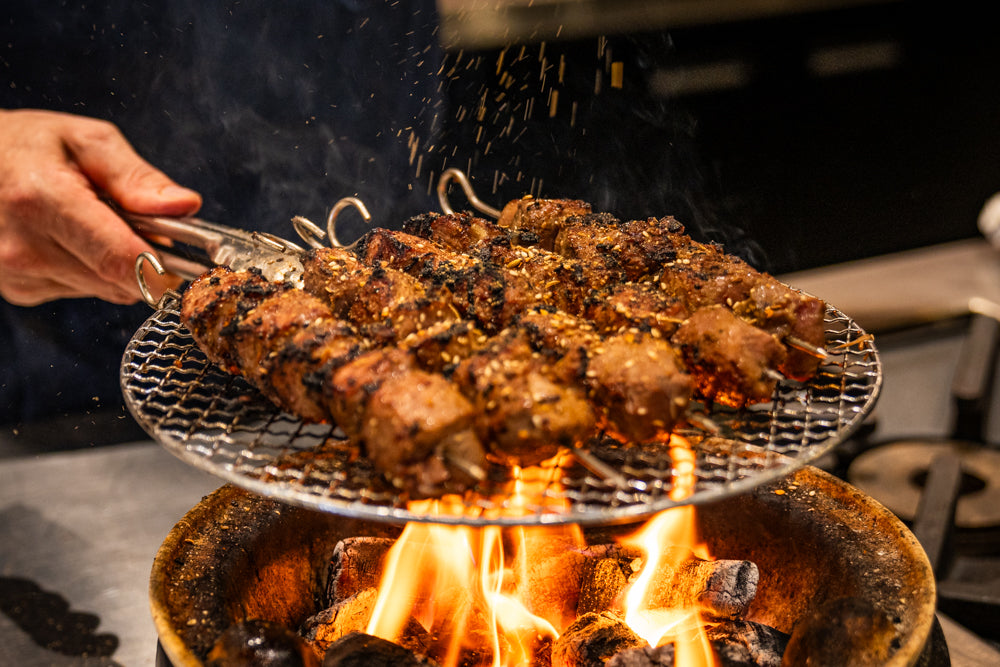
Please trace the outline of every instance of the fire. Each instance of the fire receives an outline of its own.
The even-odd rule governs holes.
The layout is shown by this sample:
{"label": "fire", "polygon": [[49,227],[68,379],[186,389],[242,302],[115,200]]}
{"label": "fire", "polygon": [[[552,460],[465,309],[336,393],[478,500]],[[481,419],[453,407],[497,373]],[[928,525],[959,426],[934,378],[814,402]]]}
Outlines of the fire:
{"label": "fire", "polygon": [[[695,510],[693,505],[683,505],[658,513],[638,531],[622,540],[622,543],[636,547],[645,555],[646,560],[639,576],[630,588],[625,601],[625,622],[653,647],[672,642],[675,648],[675,664],[684,667],[702,667],[716,664],[715,656],[703,630],[704,624],[697,608],[659,608],[653,605],[657,575],[664,570],[678,572],[685,560],[694,556],[707,560],[711,559],[706,546],[698,537]],[[674,473],[671,498],[679,502],[693,493],[695,486],[695,455],[687,440],[674,436],[670,442]]]}
{"label": "fire", "polygon": [[646,560],[638,578],[630,588],[625,601],[625,622],[653,647],[672,642],[675,646],[675,664],[687,667],[700,667],[716,664],[713,652],[703,631],[703,623],[698,608],[675,609],[659,608],[652,604],[657,574],[664,570],[679,571],[683,561],[696,553],[698,545],[695,528],[695,515],[693,506],[682,506],[659,513],[638,532],[622,542],[638,547],[646,556]]}
{"label": "fire", "polygon": [[[458,664],[463,651],[492,657],[485,664],[501,667],[533,664],[534,648],[542,641],[553,639],[559,635],[553,624],[532,612],[514,582],[524,577],[515,575],[512,567],[520,560],[521,572],[525,571],[525,558],[518,558],[519,548],[505,546],[501,528],[493,526],[479,529],[410,522],[390,551],[385,567],[379,595],[367,633],[398,642],[411,616],[429,631],[435,654],[446,667]],[[528,530],[516,529],[513,535],[522,547],[535,541]],[[514,548],[515,563],[505,562],[505,551]]]}
{"label": "fire", "polygon": [[[446,667],[471,663],[500,667],[531,666],[576,617],[576,602],[553,595],[562,589],[560,577],[569,575],[559,559],[587,548],[579,525],[505,528],[494,526],[478,528],[428,523],[409,523],[386,557],[378,597],[366,632],[401,644],[406,630],[416,623],[427,632],[428,654]],[[676,570],[682,559],[695,555],[706,558],[704,545],[698,541],[693,506],[682,506],[659,513],[638,532],[621,540],[623,545],[641,549],[645,563],[638,576],[624,592],[618,611],[633,630],[653,647],[673,641],[676,666],[699,667],[716,664],[697,609],[655,609],[656,574],[665,568]],[[524,470],[513,485],[507,509],[516,516],[553,484],[556,467]],[[693,490],[693,452],[684,441],[675,439],[671,444],[675,465],[675,493],[686,494]],[[446,501],[425,501],[433,505],[415,508],[425,515],[450,511]]]}

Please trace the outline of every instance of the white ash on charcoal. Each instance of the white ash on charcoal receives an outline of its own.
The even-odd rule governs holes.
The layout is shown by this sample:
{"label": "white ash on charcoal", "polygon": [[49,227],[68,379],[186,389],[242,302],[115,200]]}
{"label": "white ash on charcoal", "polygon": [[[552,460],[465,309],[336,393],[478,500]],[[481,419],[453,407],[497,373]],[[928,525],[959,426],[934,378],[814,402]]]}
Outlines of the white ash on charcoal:
{"label": "white ash on charcoal", "polygon": [[[784,650],[788,640],[788,635],[768,626],[748,621],[736,620],[711,624],[705,628],[706,637],[711,646],[719,667],[780,667]],[[617,654],[606,663],[606,667],[672,667],[675,663],[675,648],[673,642],[655,647],[648,646],[628,649]]]}
{"label": "white ash on charcoal", "polygon": [[899,645],[899,636],[889,616],[869,602],[859,598],[847,597],[833,600],[818,606],[799,621],[793,629],[785,651],[783,665],[793,667],[800,665],[815,665],[819,659],[824,664],[866,667],[886,664]]}
{"label": "white ash on charcoal", "polygon": [[330,645],[344,636],[353,632],[362,632],[367,628],[378,593],[376,588],[370,588],[346,598],[308,618],[303,624],[301,630],[302,636],[315,647],[320,654],[324,654]]}
{"label": "white ash on charcoal", "polygon": [[[730,619],[743,617],[756,594],[759,572],[754,562],[739,560],[702,560],[685,551],[672,550],[659,564],[653,587],[646,600],[649,608],[680,608],[697,607],[709,617],[716,619]],[[644,564],[640,550],[616,544],[591,545],[579,553],[584,557],[578,560],[579,574],[574,576],[563,575],[565,579],[578,579],[577,614],[612,610],[620,611],[621,594],[638,576]]]}
{"label": "white ash on charcoal", "polygon": [[755,563],[743,560],[706,560],[684,557],[680,554],[668,554],[661,562],[653,579],[654,585],[645,602],[651,608],[675,608],[698,607],[709,617],[720,619],[733,619],[743,617],[756,594],[759,572]]}
{"label": "white ash on charcoal", "polygon": [[746,620],[732,620],[714,624],[707,629],[707,636],[720,660],[722,667],[778,667],[782,664],[783,656],[789,640],[788,635],[770,626]]}
{"label": "white ash on charcoal", "polygon": [[387,537],[356,536],[343,539],[336,544],[330,563],[327,587],[327,604],[332,605],[351,597],[368,588],[377,587],[380,579],[385,557],[395,540]]}
{"label": "white ash on charcoal", "polygon": [[675,663],[675,645],[671,643],[655,647],[647,646],[628,649],[620,652],[607,661],[606,667],[672,667]]}
{"label": "white ash on charcoal", "polygon": [[300,636],[280,624],[258,619],[253,619],[237,623],[225,630],[218,638],[208,654],[205,667],[244,667],[248,665],[263,667],[320,667],[319,654]]}
{"label": "white ash on charcoal", "polygon": [[[303,623],[301,634],[312,646],[318,654],[323,655],[328,651],[329,647],[351,633],[362,633],[366,630],[378,598],[377,588],[371,587],[340,601],[312,616]],[[405,648],[420,653],[425,653],[431,643],[427,632],[417,620],[411,617],[404,629],[400,645]]]}
{"label": "white ash on charcoal", "polygon": [[322,667],[439,667],[434,661],[387,640],[361,633],[351,633],[330,646],[324,656]]}
{"label": "white ash on charcoal", "polygon": [[624,650],[646,646],[647,642],[639,636],[614,612],[586,613],[573,622],[566,630],[552,645],[552,667],[603,667],[609,659]]}
{"label": "white ash on charcoal", "polygon": [[770,626],[746,620],[732,620],[710,625],[706,630],[706,634],[719,660],[721,667],[779,667],[782,663],[783,655],[789,639],[788,635]]}

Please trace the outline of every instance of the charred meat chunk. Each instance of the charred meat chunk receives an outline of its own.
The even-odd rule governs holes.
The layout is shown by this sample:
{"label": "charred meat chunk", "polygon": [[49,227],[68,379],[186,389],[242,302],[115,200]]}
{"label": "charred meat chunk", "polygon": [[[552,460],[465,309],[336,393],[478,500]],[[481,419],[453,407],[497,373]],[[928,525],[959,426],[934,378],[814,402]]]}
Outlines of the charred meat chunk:
{"label": "charred meat chunk", "polygon": [[748,324],[724,307],[712,306],[696,310],[678,329],[671,340],[677,345],[700,394],[722,404],[739,407],[749,402],[757,402],[769,399],[773,394],[777,381],[773,371],[783,361],[785,350],[775,337]]}

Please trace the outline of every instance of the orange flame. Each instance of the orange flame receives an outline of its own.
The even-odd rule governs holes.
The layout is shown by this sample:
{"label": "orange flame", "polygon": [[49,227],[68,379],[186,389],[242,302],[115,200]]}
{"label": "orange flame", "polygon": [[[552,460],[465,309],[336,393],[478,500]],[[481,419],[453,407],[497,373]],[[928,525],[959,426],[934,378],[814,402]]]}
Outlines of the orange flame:
{"label": "orange flame", "polygon": [[[576,616],[575,600],[564,601],[550,593],[559,591],[560,558],[585,546],[582,529],[576,525],[511,528],[451,526],[431,523],[408,523],[387,556],[375,608],[366,632],[399,643],[406,626],[416,620],[428,633],[432,644],[427,653],[445,667],[455,667],[473,654],[478,664],[505,667],[531,665],[544,641],[555,641]],[[701,667],[716,664],[697,609],[675,610],[649,609],[650,586],[658,570],[681,553],[708,557],[697,535],[693,506],[684,506],[658,513],[643,529],[621,541],[641,549],[647,564],[629,590],[625,602],[625,621],[653,646],[669,642],[675,643],[675,664],[684,667]],[[518,471],[503,505],[504,516],[517,516],[534,511],[528,503],[553,502],[545,490],[553,485],[560,467],[558,462]],[[679,501],[694,491],[694,454],[688,442],[674,437],[669,444],[674,463],[674,482],[671,497]],[[410,503],[414,513],[430,516],[465,511],[459,498]]]}
{"label": "orange flame", "polygon": [[675,646],[675,665],[686,667],[702,667],[716,664],[714,654],[703,630],[704,623],[697,608],[675,609],[650,607],[650,601],[657,574],[665,569],[676,571],[691,554],[682,545],[697,546],[693,506],[682,506],[661,512],[636,533],[622,542],[639,548],[645,556],[645,562],[639,576],[630,587],[625,600],[625,622],[653,647],[672,642]]}
{"label": "orange flame", "polygon": [[[683,505],[660,512],[639,530],[620,541],[641,550],[646,560],[639,576],[630,587],[625,602],[625,622],[653,647],[672,642],[675,648],[675,664],[679,667],[705,667],[717,664],[714,653],[704,632],[704,623],[697,608],[678,609],[650,608],[650,601],[657,574],[665,569],[677,571],[684,561],[693,556],[709,560],[707,548],[698,535],[694,505]],[[674,478],[670,498],[679,501],[689,496],[695,490],[695,454],[688,441],[675,435],[670,442],[672,459],[674,463]]]}
{"label": "orange flame", "polygon": [[[532,529],[520,527],[505,532],[496,526],[477,528],[426,523],[408,523],[386,558],[378,598],[366,632],[393,641],[398,641],[411,618],[428,630],[435,645],[430,652],[446,667],[458,665],[465,650],[488,656],[492,667],[512,667],[532,664],[537,645],[545,638],[555,639],[559,633],[551,621],[533,612],[528,583],[532,577],[530,558],[542,543],[551,543],[561,529],[562,543],[581,544],[579,527]],[[550,484],[557,468],[534,468],[529,471],[515,471],[516,480],[504,508],[505,515],[516,516],[530,511],[526,506],[527,499],[542,496],[538,491]],[[410,504],[413,512],[431,516],[450,510],[438,500]],[[512,562],[505,561],[505,553],[513,553]]]}

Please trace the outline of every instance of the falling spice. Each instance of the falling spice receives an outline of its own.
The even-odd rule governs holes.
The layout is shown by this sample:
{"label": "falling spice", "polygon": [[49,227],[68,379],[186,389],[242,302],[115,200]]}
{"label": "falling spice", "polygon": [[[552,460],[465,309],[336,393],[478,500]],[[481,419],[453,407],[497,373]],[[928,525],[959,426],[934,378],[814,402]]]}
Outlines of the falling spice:
{"label": "falling spice", "polygon": [[616,61],[611,63],[611,88],[621,89],[623,87],[624,71],[624,63],[621,61]]}

